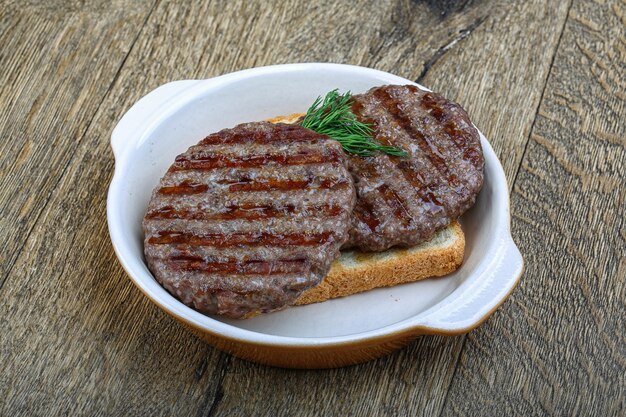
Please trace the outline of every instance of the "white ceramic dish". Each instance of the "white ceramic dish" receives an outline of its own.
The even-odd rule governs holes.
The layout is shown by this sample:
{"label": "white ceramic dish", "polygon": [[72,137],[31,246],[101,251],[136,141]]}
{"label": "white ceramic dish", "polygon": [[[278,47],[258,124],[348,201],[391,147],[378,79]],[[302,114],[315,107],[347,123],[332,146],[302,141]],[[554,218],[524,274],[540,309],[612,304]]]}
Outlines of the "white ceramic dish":
{"label": "white ceramic dish", "polygon": [[141,223],[151,192],[176,156],[208,134],[242,122],[267,119],[275,116],[305,111],[315,98],[335,88],[361,93],[373,86],[388,84],[416,84],[411,81],[388,73],[366,68],[345,65],[312,63],[271,66],[242,71],[206,80],[187,80],[168,83],[149,93],[128,110],[113,131],[111,142],[116,161],[115,172],[108,192],[107,215],[111,239],[119,260],[135,284],[155,303],[206,340],[222,349],[251,360],[281,366],[308,367],[327,367],[359,362],[379,355],[406,342],[419,334],[460,334],[475,328],[499,306],[512,290],[522,273],[523,260],[510,235],[509,196],[504,172],[489,142],[481,135],[485,158],[485,182],[475,206],[460,219],[466,236],[465,262],[458,271],[446,277],[375,290],[318,304],[292,308],[246,320],[233,320],[206,316],[186,306],[173,297],[156,282],[144,262]]}

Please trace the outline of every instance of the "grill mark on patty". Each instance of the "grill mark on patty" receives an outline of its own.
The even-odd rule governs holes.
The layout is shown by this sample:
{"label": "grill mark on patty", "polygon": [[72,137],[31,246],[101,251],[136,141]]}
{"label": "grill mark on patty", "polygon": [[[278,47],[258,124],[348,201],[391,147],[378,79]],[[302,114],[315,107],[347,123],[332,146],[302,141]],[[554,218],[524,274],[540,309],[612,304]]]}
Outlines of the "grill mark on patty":
{"label": "grill mark on patty", "polygon": [[[413,216],[406,206],[412,202],[402,197],[394,190],[385,183],[375,186],[374,190],[369,192],[376,195],[382,199],[391,210],[394,217],[400,220],[403,225],[413,222]],[[373,164],[362,161],[357,161],[354,166],[358,167],[359,176],[361,180],[377,182],[377,178],[381,176],[378,168]],[[373,223],[371,219],[379,217],[373,211],[373,205],[362,205],[365,200],[363,196],[358,200],[357,207],[361,207],[361,214],[363,219],[368,219],[369,223]],[[382,156],[382,158],[388,157],[393,165],[392,157],[386,156]],[[365,216],[365,212],[369,212],[369,216]],[[382,213],[384,218],[387,213]],[[407,188],[411,188],[409,183]],[[397,166],[393,166],[398,170]],[[371,230],[373,230],[368,223]]]}
{"label": "grill mark on patty", "polygon": [[[452,115],[456,113],[468,118],[466,112],[459,106],[453,103],[446,102],[440,98],[439,99],[432,93],[426,93],[421,97],[420,106],[424,109],[440,123],[441,129],[459,150],[463,151],[462,160],[469,160],[472,165],[477,168],[481,168],[482,155],[473,147],[468,147],[467,143],[471,141],[470,133],[460,127],[455,119]],[[467,128],[474,129],[471,125]]]}
{"label": "grill mark on patty", "polygon": [[159,188],[158,193],[163,194],[171,195],[176,194],[197,194],[206,192],[209,188],[207,184],[200,183],[188,181],[184,181],[179,184],[172,186],[167,186]]}
{"label": "grill mark on patty", "polygon": [[474,148],[468,147],[463,154],[463,159],[468,160],[471,162],[474,167],[478,168],[482,168],[483,158],[482,154],[476,149]]}
{"label": "grill mark on patty", "polygon": [[405,225],[413,222],[413,218],[411,214],[407,209],[403,200],[397,193],[386,184],[381,184],[377,189],[383,199],[392,210],[395,217],[401,221]]}
{"label": "grill mark on patty", "polygon": [[370,128],[375,129],[377,128],[378,124],[375,120],[365,115],[364,111],[364,107],[363,103],[358,100],[358,96],[354,96],[352,99],[352,103],[351,110],[357,117],[358,120],[370,126]]}
{"label": "grill mark on patty", "polygon": [[471,139],[468,137],[467,132],[463,131],[454,120],[449,120],[442,126],[441,130],[449,137],[459,150],[464,150],[468,141]]}
{"label": "grill mark on patty", "polygon": [[262,232],[251,233],[239,232],[229,234],[215,233],[206,233],[202,234],[190,232],[165,230],[158,232],[156,236],[153,236],[148,239],[148,244],[183,244],[201,246],[221,247],[242,246],[276,246],[280,247],[293,246],[305,246],[320,245],[334,241],[334,234],[331,232],[324,232],[312,234],[296,233],[277,234]]}
{"label": "grill mark on patty", "polygon": [[378,89],[374,91],[374,95],[380,102],[382,106],[394,119],[405,132],[411,137],[417,138],[419,147],[433,165],[441,174],[445,176],[450,184],[457,185],[457,179],[456,175],[450,172],[439,150],[434,143],[430,142],[427,137],[418,130],[414,128],[410,119],[402,110],[398,101],[385,89]]}
{"label": "grill mark on patty", "polygon": [[275,129],[270,132],[264,131],[258,131],[226,134],[219,132],[208,136],[199,143],[202,145],[229,144],[269,144],[290,143],[307,142],[319,140],[320,135],[312,131],[303,131],[299,125],[276,124],[281,129]]}
{"label": "grill mark on patty", "polygon": [[190,157],[185,155],[178,156],[174,164],[170,167],[169,172],[192,170],[210,170],[220,168],[255,168],[265,166],[269,164],[284,166],[304,165],[326,163],[335,163],[341,161],[341,155],[337,152],[331,152],[325,153],[308,150],[302,150],[295,154],[230,155],[217,154],[199,155]]}
{"label": "grill mark on patty", "polygon": [[[352,215],[368,227],[373,233],[381,223],[379,217],[386,217],[386,213],[380,213],[378,214],[374,212],[374,205],[370,199],[379,197],[384,199],[379,188],[375,187],[366,194],[359,196]],[[357,169],[360,181],[370,182],[375,181],[379,176],[376,165],[371,163],[367,160],[360,157],[355,157],[352,160],[354,165]],[[387,204],[391,207],[391,203]],[[369,186],[364,187],[369,189]]]}
{"label": "grill mark on patty", "polygon": [[444,111],[442,107],[442,103],[436,99],[434,95],[430,92],[426,92],[421,96],[420,101],[420,106],[428,112],[432,116],[442,125],[449,117],[449,112]]}
{"label": "grill mark on patty", "polygon": [[[228,192],[249,192],[272,191],[293,191],[310,189],[329,190],[346,188],[350,186],[349,180],[341,179],[334,179],[330,178],[320,179],[316,178],[296,179],[289,179],[285,180],[272,178],[255,180],[247,177],[243,177],[236,180],[222,180],[214,181],[218,184],[228,186]],[[199,194],[208,191],[209,186],[206,184],[184,181],[179,184],[159,188],[158,193],[168,195],[186,195]]]}
{"label": "grill mark on patty", "polygon": [[[434,195],[430,186],[426,187],[425,182],[419,173],[419,170],[413,168],[410,163],[405,158],[389,155],[385,155],[395,166],[400,172],[409,185],[413,187],[417,195],[429,208],[431,212],[436,212],[443,209],[443,205]],[[364,115],[363,111],[364,109],[363,105],[360,101],[353,99],[352,111],[354,112],[358,119],[365,122],[374,128],[377,128],[377,123],[372,119]],[[385,135],[375,134],[375,139],[384,146],[399,146],[390,140]]]}
{"label": "grill mark on patty", "polygon": [[396,166],[400,171],[405,179],[413,188],[415,192],[432,214],[447,209],[444,204],[438,199],[431,186],[437,186],[437,184],[427,184],[424,178],[420,175],[419,170],[415,169],[409,161],[397,161]]}
{"label": "grill mark on patty", "polygon": [[367,226],[371,232],[377,231],[376,230],[380,224],[380,221],[377,217],[373,212],[373,208],[368,202],[363,199],[361,199],[354,209],[353,214],[358,220]]}
{"label": "grill mark on patty", "polygon": [[149,211],[145,217],[149,219],[176,219],[199,220],[234,220],[238,219],[253,220],[288,216],[304,214],[312,212],[329,217],[335,217],[346,210],[339,206],[327,205],[303,206],[301,207],[291,204],[281,206],[269,205],[262,205],[250,203],[238,204],[240,205],[233,204],[226,206],[224,210],[214,213],[210,213],[205,210],[193,208],[194,209],[177,209],[170,205]]}
{"label": "grill mark on patty", "polygon": [[[230,192],[238,192],[273,191],[275,190],[288,191],[308,189],[333,189],[346,188],[350,186],[349,181],[342,179],[327,179],[320,180],[313,179],[291,180],[279,180],[275,179],[259,180],[243,180],[235,183],[229,182],[223,182],[230,185],[228,188]],[[218,181],[219,184],[223,183]]]}
{"label": "grill mark on patty", "polygon": [[231,259],[226,262],[207,261],[200,257],[195,256],[181,255],[165,260],[170,268],[181,271],[200,272],[209,274],[226,275],[236,274],[240,276],[245,275],[258,275],[269,276],[281,274],[296,274],[306,272],[310,266],[306,259],[302,258],[290,259],[281,259],[269,261],[265,260],[252,260],[242,261]]}

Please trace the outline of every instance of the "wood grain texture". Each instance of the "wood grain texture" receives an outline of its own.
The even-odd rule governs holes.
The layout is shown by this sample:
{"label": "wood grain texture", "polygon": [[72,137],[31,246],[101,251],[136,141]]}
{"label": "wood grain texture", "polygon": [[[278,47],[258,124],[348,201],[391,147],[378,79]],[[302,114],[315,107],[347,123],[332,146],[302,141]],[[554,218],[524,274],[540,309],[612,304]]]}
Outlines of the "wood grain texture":
{"label": "wood grain texture", "polygon": [[[552,375],[570,375],[550,372],[555,360],[545,350],[557,351],[560,341],[574,340],[580,324],[610,323],[594,351],[569,346],[567,363],[580,362],[595,381],[596,393],[616,394],[622,385],[607,388],[601,384],[615,379],[614,365],[623,359],[623,334],[602,312],[599,295],[608,288],[622,289],[611,300],[612,311],[623,314],[623,289],[604,273],[625,274],[624,264],[605,270],[619,240],[602,241],[580,226],[569,232],[564,223],[572,212],[565,203],[558,206],[538,197],[523,197],[515,188],[516,232],[536,269],[531,272],[539,282],[521,290],[525,300],[506,303],[495,318],[467,339],[460,370],[454,372],[465,338],[422,337],[404,350],[371,363],[329,371],[289,371],[264,367],[232,358],[201,343],[155,307],[133,287],[116,260],[106,232],[105,195],[114,165],[108,142],[112,127],[137,99],[162,83],[176,79],[204,78],[244,68],[285,62],[326,61],[366,65],[420,81],[463,104],[497,150],[511,181],[517,172],[570,5],[566,2],[447,1],[307,2],[291,0],[283,2],[159,2],[123,10],[124,2],[9,3],[0,18],[0,62],[2,87],[0,132],[11,140],[0,142],[1,234],[7,249],[0,254],[0,277],[6,277],[0,295],[0,415],[438,415],[445,405],[445,414],[480,414],[479,407],[493,405],[491,415],[513,413],[519,404],[487,396],[494,393],[510,396],[514,386],[498,378],[500,392],[475,375],[484,375],[499,358],[515,358],[516,363],[499,362],[497,375],[515,374],[528,394],[544,393]],[[593,166],[600,177],[571,192],[588,199],[574,207],[600,226],[605,219],[590,207],[611,208],[624,198],[593,193],[597,182],[619,191],[624,155],[589,147],[576,148],[573,137],[556,129],[539,131],[543,119],[537,119],[535,130],[548,146],[534,139],[527,149],[526,161],[533,151],[544,158],[538,167],[525,162],[518,181],[544,173],[544,182],[533,182],[544,194],[557,195],[555,178],[566,180],[576,176],[549,177],[553,171]],[[586,45],[600,80],[616,93],[604,101],[587,101],[581,90],[553,100],[556,109],[566,108],[557,101],[565,100],[588,117],[601,117],[592,110],[599,103],[623,111],[623,76],[617,65],[624,56],[623,34],[615,34],[615,18],[623,19],[622,4],[613,2],[609,13],[569,15],[569,28],[581,21],[599,32],[598,39],[608,42],[603,31],[608,26],[616,42],[606,57],[592,40]],[[566,265],[582,279],[589,266],[605,287],[568,287],[573,296],[580,293],[594,301],[594,313],[580,300],[575,314],[562,323],[543,316],[565,306],[550,278],[557,275],[559,238],[569,235],[571,248],[588,241],[589,252],[572,257]],[[595,142],[595,128],[606,146],[622,139],[617,111],[611,123],[588,122],[587,141]],[[578,48],[564,48],[557,57],[565,61],[558,79],[567,79],[570,53],[575,64],[584,58]],[[534,230],[519,226],[524,211],[537,223],[545,211],[553,216]],[[539,322],[569,326],[571,333],[552,336]],[[542,238],[554,245],[549,260],[533,242]],[[525,329],[534,331],[533,338],[508,339],[507,325],[522,336]],[[595,354],[612,354],[613,362],[603,366]],[[458,407],[468,402],[466,393],[476,398],[475,409]],[[543,285],[555,291],[550,299],[542,300]],[[529,399],[521,410],[538,411]],[[602,77],[602,64],[614,68]],[[571,397],[555,395],[567,406]],[[22,184],[40,191],[25,193]],[[62,50],[73,51],[64,62]],[[613,164],[605,172],[601,160]],[[525,340],[522,354],[516,341]],[[614,350],[600,350],[601,342]]]}
{"label": "wood grain texture", "polygon": [[595,2],[574,1],[512,195],[513,232],[526,259],[525,276],[508,304],[483,326],[469,335],[442,415],[555,415],[622,416],[626,414],[626,342],[624,319],[626,315],[626,104],[626,2],[617,1]]}
{"label": "wood grain texture", "polygon": [[0,101],[0,200],[0,238],[4,244],[0,254],[0,289],[5,280],[38,217],[68,164],[104,96],[108,91],[148,12],[152,1],[136,2],[117,2],[111,9],[105,9],[99,4],[79,4],[75,2],[54,2],[38,5],[9,2],[0,5],[0,83],[2,90]]}

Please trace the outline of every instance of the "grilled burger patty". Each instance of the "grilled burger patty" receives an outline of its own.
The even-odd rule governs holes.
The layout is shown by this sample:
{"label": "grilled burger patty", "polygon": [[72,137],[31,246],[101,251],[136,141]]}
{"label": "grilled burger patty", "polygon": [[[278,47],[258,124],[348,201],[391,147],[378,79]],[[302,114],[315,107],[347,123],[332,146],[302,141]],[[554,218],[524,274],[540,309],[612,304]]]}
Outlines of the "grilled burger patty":
{"label": "grilled burger patty", "polygon": [[297,125],[258,122],[244,124],[210,135],[178,157],[155,189],[143,222],[146,261],[157,280],[170,292],[186,304],[202,312],[239,318],[251,313],[277,310],[292,304],[303,291],[319,283],[327,273],[333,260],[338,257],[340,247],[348,240],[351,214],[355,203],[355,193],[351,176],[345,167],[346,156],[338,142]]}
{"label": "grilled burger patty", "polygon": [[374,129],[374,139],[381,144],[395,146],[407,152],[409,157],[396,157],[381,153],[371,157],[349,156],[349,168],[354,178],[358,198],[354,211],[349,241],[346,246],[354,246],[366,251],[382,251],[396,245],[412,246],[429,239],[438,230],[444,227],[472,206],[482,186],[484,161],[478,132],[471,123],[467,114],[458,104],[449,101],[437,94],[423,91],[411,85],[405,86],[390,85],[374,88],[363,94],[354,96],[352,110],[359,120],[370,124]]}

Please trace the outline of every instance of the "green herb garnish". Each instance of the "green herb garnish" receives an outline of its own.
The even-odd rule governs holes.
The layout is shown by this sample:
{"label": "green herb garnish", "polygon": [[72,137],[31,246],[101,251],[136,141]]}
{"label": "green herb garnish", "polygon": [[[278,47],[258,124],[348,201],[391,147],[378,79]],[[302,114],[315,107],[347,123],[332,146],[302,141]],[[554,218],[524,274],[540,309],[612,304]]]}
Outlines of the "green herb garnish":
{"label": "green herb garnish", "polygon": [[367,124],[357,120],[356,116],[351,111],[351,95],[349,91],[342,95],[336,89],[326,94],[324,98],[318,97],[309,109],[301,123],[302,126],[329,137],[340,142],[345,152],[363,156],[371,156],[376,150],[395,156],[406,157],[407,153],[398,148],[390,146],[383,146],[374,141],[372,137],[372,128]]}

